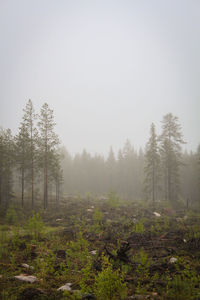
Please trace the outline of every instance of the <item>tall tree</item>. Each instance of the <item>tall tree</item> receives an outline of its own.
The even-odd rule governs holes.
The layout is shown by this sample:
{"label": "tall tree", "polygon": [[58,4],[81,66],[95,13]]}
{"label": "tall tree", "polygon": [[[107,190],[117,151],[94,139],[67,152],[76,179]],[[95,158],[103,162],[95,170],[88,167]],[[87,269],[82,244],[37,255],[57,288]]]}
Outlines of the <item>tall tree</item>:
{"label": "tall tree", "polygon": [[169,113],[163,117],[162,124],[162,133],[159,138],[161,143],[160,149],[164,179],[164,183],[165,199],[172,202],[176,200],[178,195],[179,189],[179,170],[181,163],[181,144],[184,144],[183,138],[181,130],[181,127],[179,123],[178,117],[174,116],[170,113]]}
{"label": "tall tree", "polygon": [[29,99],[24,110],[23,122],[26,129],[28,133],[29,138],[30,150],[30,164],[31,184],[31,198],[32,208],[34,208],[34,182],[35,180],[34,175],[35,163],[36,155],[36,151],[37,131],[35,125],[36,116],[33,105],[32,101]]}
{"label": "tall tree", "polygon": [[15,158],[17,166],[19,169],[21,176],[21,204],[23,208],[24,206],[24,196],[25,180],[26,172],[28,168],[29,164],[30,156],[31,152],[31,148],[29,142],[29,135],[27,129],[27,128],[24,123],[22,123],[19,129],[19,131],[18,135],[15,136]]}
{"label": "tall tree", "polygon": [[56,125],[54,121],[53,110],[50,109],[47,103],[44,103],[41,109],[39,119],[38,125],[39,129],[39,149],[42,162],[43,169],[44,175],[44,209],[47,209],[48,205],[48,183],[49,169],[51,165],[53,157],[53,153],[55,149],[59,142],[58,136],[55,134],[54,129],[55,125]]}
{"label": "tall tree", "polygon": [[114,191],[115,189],[115,185],[116,185],[115,183],[116,179],[115,181],[115,176],[116,162],[114,153],[112,147],[110,147],[110,149],[106,163],[107,168],[108,184],[108,191]]}
{"label": "tall tree", "polygon": [[154,206],[156,198],[156,196],[159,188],[160,168],[160,158],[158,144],[156,132],[154,123],[152,123],[150,131],[150,136],[149,140],[147,144],[145,158],[145,166],[144,170],[145,174],[145,182],[144,180],[145,186],[145,191],[146,193],[151,194],[151,198]]}
{"label": "tall tree", "polygon": [[12,177],[14,162],[14,155],[13,157],[14,149],[14,144],[10,128],[6,130],[0,129],[0,203],[1,205],[3,201],[5,202],[5,206],[8,207],[9,205],[12,193]]}

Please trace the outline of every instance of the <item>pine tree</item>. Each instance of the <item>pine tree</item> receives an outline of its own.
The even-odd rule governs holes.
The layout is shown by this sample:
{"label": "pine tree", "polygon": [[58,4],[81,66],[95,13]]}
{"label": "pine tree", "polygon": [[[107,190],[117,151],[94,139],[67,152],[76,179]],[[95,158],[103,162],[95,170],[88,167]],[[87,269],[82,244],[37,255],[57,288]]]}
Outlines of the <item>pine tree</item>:
{"label": "pine tree", "polygon": [[164,180],[165,199],[172,202],[176,200],[178,195],[179,189],[179,170],[181,163],[181,144],[185,143],[182,138],[181,127],[179,123],[178,117],[174,116],[170,113],[163,117],[162,124],[162,133],[159,139],[161,143],[160,146],[160,151],[162,164],[162,168]]}
{"label": "pine tree", "polygon": [[158,145],[157,136],[155,131],[155,127],[154,123],[152,123],[150,131],[150,136],[149,140],[147,144],[145,158],[145,166],[144,170],[145,174],[145,183],[144,181],[145,187],[145,192],[149,194],[151,194],[153,205],[155,204],[156,197],[159,187],[160,167],[160,158]]}
{"label": "pine tree", "polygon": [[36,116],[33,105],[32,101],[29,98],[28,104],[27,102],[25,109],[22,111],[24,111],[23,122],[26,129],[28,133],[29,138],[30,152],[30,167],[29,165],[31,180],[31,196],[32,210],[34,207],[34,188],[35,180],[34,176],[35,166],[36,155],[37,135],[37,131],[35,125]]}
{"label": "pine tree", "polygon": [[39,119],[38,125],[39,129],[39,148],[40,156],[43,168],[44,176],[44,209],[47,209],[48,205],[48,196],[49,170],[52,163],[53,155],[52,155],[55,149],[59,142],[58,137],[54,132],[55,123],[54,121],[53,110],[50,109],[47,103],[44,103],[41,109]]}

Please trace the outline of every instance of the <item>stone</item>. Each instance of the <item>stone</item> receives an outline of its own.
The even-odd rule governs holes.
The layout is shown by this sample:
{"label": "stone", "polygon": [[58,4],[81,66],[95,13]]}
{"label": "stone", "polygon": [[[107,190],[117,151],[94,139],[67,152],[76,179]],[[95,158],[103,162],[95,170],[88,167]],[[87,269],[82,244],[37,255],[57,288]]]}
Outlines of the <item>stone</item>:
{"label": "stone", "polygon": [[178,259],[174,257],[171,257],[169,262],[173,264],[173,263],[177,262]]}
{"label": "stone", "polygon": [[24,282],[33,283],[39,280],[34,276],[25,274],[20,274],[22,275],[14,276],[15,280],[16,279]]}
{"label": "stone", "polygon": [[157,217],[161,217],[161,215],[159,213],[155,212],[152,213]]}
{"label": "stone", "polygon": [[93,209],[88,208],[87,211],[89,212],[93,212]]}
{"label": "stone", "polygon": [[96,255],[97,254],[97,250],[93,250],[89,252],[93,255]]}
{"label": "stone", "polygon": [[34,268],[34,267],[29,265],[25,263],[24,263],[20,265],[24,268],[33,270]]}
{"label": "stone", "polygon": [[67,283],[64,285],[57,289],[59,290],[57,291],[61,290],[59,291],[67,291],[65,290],[69,291],[73,290],[71,288],[72,283]]}

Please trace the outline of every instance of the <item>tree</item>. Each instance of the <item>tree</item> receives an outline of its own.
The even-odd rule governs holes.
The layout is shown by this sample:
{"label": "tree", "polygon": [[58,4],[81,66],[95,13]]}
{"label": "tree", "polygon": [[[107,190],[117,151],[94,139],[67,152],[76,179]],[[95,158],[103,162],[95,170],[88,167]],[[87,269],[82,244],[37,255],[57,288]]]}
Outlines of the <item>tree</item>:
{"label": "tree", "polygon": [[53,157],[52,153],[53,154],[57,145],[59,144],[58,136],[54,133],[55,122],[54,121],[53,110],[50,109],[47,103],[44,103],[41,109],[39,119],[38,125],[39,131],[39,137],[38,141],[40,156],[44,174],[44,209],[47,209],[48,205],[48,183],[49,169],[51,165]]}
{"label": "tree", "polygon": [[28,134],[28,142],[30,146],[30,165],[29,170],[30,168],[31,182],[31,196],[32,210],[34,207],[34,172],[36,155],[37,135],[37,131],[34,123],[36,119],[36,115],[34,109],[32,101],[29,99],[24,110],[23,122]]}
{"label": "tree", "polygon": [[29,146],[29,136],[27,128],[24,123],[22,123],[19,129],[19,132],[17,136],[16,134],[15,141],[15,157],[16,163],[20,171],[21,175],[21,204],[23,208],[24,206],[24,196],[25,178],[26,172],[28,168],[29,164],[30,156],[31,152],[31,148]]}
{"label": "tree", "polygon": [[10,128],[6,130],[0,129],[0,204],[2,204],[4,200],[5,206],[8,207],[9,205],[10,199],[12,195],[12,175],[13,171],[14,159],[13,152],[14,154],[13,147],[14,145],[12,136]]}
{"label": "tree", "polygon": [[115,176],[116,162],[114,153],[112,147],[110,147],[110,149],[108,157],[106,163],[107,170],[108,182],[108,189],[109,191],[113,191],[115,188],[116,183],[115,185],[115,183],[116,179],[115,181]]}
{"label": "tree", "polygon": [[164,180],[165,199],[171,202],[175,201],[177,198],[179,190],[179,168],[181,164],[181,144],[185,143],[182,138],[181,127],[179,123],[178,117],[174,116],[170,113],[169,113],[163,117],[162,124],[162,133],[159,139],[161,143],[160,146],[160,151],[162,164],[162,168]]}
{"label": "tree", "polygon": [[150,131],[150,136],[149,140],[147,144],[145,158],[145,166],[144,170],[145,174],[145,192],[150,193],[152,199],[153,205],[155,204],[156,196],[159,188],[160,168],[160,158],[158,145],[157,136],[155,131],[155,127],[154,123],[152,123]]}

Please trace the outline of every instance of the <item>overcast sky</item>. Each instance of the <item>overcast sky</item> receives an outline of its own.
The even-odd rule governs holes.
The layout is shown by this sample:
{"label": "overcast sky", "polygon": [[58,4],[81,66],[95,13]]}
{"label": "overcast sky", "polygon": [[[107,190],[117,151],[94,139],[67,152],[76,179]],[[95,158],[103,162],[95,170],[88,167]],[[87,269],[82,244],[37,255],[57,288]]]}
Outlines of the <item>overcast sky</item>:
{"label": "overcast sky", "polygon": [[66,147],[71,153],[80,152],[84,148],[93,153],[107,153],[111,144],[116,152],[128,138],[135,147],[144,146],[149,136],[150,123],[155,122],[159,134],[160,128],[160,122],[165,114],[170,112],[179,117],[182,127],[188,150],[195,150],[200,141],[200,0],[194,0],[104,0],[4,0],[0,0],[0,125],[6,128],[10,127],[15,134],[22,116],[22,110],[30,97],[33,102],[37,112],[45,101],[54,109],[55,120],[57,124],[56,129]]}

